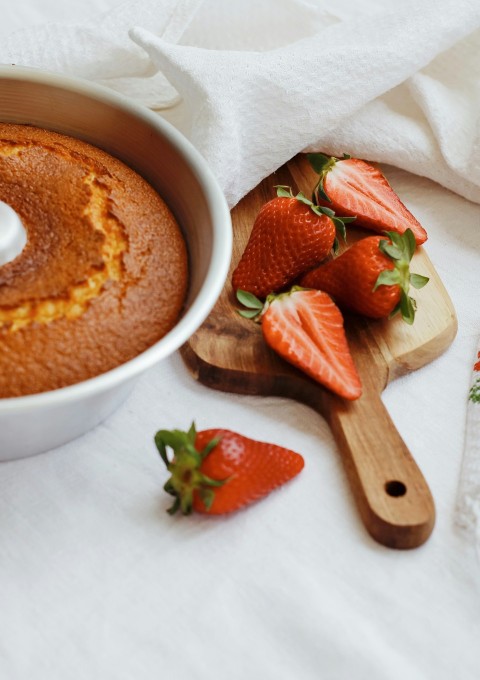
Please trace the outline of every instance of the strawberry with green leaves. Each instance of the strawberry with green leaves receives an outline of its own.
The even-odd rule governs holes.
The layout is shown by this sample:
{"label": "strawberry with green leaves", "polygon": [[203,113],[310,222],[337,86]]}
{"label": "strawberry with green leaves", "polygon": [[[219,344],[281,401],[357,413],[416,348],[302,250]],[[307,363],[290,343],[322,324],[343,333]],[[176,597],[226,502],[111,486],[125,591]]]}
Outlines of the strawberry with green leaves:
{"label": "strawberry with green leaves", "polygon": [[302,273],[315,266],[328,256],[335,244],[337,230],[343,237],[345,233],[345,224],[352,221],[353,217],[342,218],[336,217],[334,211],[327,207],[316,206],[300,192],[294,197],[289,187],[279,186],[277,190],[277,196],[262,207],[255,221],[245,250],[232,276],[232,283],[234,290],[246,290],[263,299],[270,293],[281,291]]}
{"label": "strawberry with green leaves", "polygon": [[346,154],[340,159],[320,153],[308,154],[311,166],[319,175],[319,180],[314,192],[314,201],[320,205],[327,206],[335,211],[350,216],[356,216],[358,225],[380,233],[388,230],[403,233],[410,227],[419,246],[427,240],[427,232],[401,201],[379,169],[360,159],[352,158]]}
{"label": "strawberry with green leaves", "polygon": [[[184,514],[189,514],[193,511],[214,515],[230,513],[244,507],[268,494],[297,475],[305,465],[301,454],[273,444],[256,441],[226,429],[210,429],[197,432],[194,423],[188,432],[177,430],[159,430],[155,436],[155,443],[162,459],[171,475],[164,486],[165,490],[175,498],[173,506],[169,509],[170,515],[179,510]],[[169,458],[168,448],[173,452]]]}
{"label": "strawberry with green leaves", "polygon": [[304,287],[322,290],[330,294],[340,307],[371,318],[382,318],[395,315],[398,311],[407,323],[412,324],[415,316],[416,302],[409,295],[410,285],[420,290],[428,281],[427,277],[417,274],[410,273],[409,265],[416,247],[414,235],[409,228],[403,235],[393,232],[386,232],[388,238],[376,235],[361,239],[334,259],[314,269],[302,276],[299,282]]}
{"label": "strawberry with green leaves", "polygon": [[295,285],[290,291],[268,296],[264,304],[248,291],[237,291],[237,298],[247,309],[239,312],[242,316],[260,321],[263,336],[267,344],[284,359],[333,392],[346,399],[351,400],[357,399],[362,393],[361,382],[351,355],[344,330],[342,314],[328,294],[318,290],[306,290]]}

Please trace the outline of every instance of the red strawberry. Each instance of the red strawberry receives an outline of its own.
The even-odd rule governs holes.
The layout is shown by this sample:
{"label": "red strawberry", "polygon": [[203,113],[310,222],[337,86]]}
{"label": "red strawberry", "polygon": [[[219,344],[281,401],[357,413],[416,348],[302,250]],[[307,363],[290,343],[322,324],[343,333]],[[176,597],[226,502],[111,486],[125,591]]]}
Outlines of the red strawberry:
{"label": "red strawberry", "polygon": [[360,159],[352,158],[345,154],[343,158],[339,159],[318,153],[308,155],[310,163],[314,169],[320,176],[318,185],[314,191],[315,199],[318,204],[327,206],[346,215],[356,216],[359,225],[377,232],[388,230],[404,233],[407,228],[411,229],[419,246],[427,240],[427,232],[400,200],[380,170]]}
{"label": "red strawberry", "polygon": [[[259,442],[225,429],[209,429],[197,433],[193,423],[189,432],[161,430],[155,434],[156,446],[171,475],[164,487],[166,491],[175,497],[175,502],[168,511],[172,514],[180,509],[183,514],[190,514],[192,510],[202,513],[223,514],[237,510],[263,497],[298,474],[305,464],[302,456],[288,449],[272,444]],[[173,449],[173,458],[169,460],[166,447]]]}
{"label": "red strawberry", "polygon": [[334,246],[336,229],[343,234],[345,230],[345,223],[352,219],[337,218],[331,209],[316,206],[300,193],[294,197],[289,187],[277,187],[277,196],[262,207],[254,223],[250,237],[245,250],[232,276],[233,290],[244,289],[264,299],[270,293],[282,290],[297,277],[326,258]]}
{"label": "red strawberry", "polygon": [[411,324],[414,320],[415,312],[415,302],[408,294],[410,284],[416,288],[421,288],[428,282],[428,278],[417,274],[410,274],[409,264],[416,247],[414,236],[409,228],[403,235],[393,232],[387,232],[389,239],[379,236],[372,236],[360,240],[337,257],[309,272],[300,278],[300,285],[309,288],[320,289],[330,294],[341,307],[372,318],[381,318],[394,315],[397,311],[401,311],[403,319]]}
{"label": "red strawberry", "polygon": [[252,295],[244,291],[239,291],[236,298],[249,309],[239,313],[248,318],[260,318],[263,336],[268,345],[283,358],[329,389],[345,399],[353,400],[358,398],[362,391],[361,383],[349,350],[343,326],[343,316],[328,294],[318,290],[306,290],[295,285],[289,292],[268,296],[265,305]]}

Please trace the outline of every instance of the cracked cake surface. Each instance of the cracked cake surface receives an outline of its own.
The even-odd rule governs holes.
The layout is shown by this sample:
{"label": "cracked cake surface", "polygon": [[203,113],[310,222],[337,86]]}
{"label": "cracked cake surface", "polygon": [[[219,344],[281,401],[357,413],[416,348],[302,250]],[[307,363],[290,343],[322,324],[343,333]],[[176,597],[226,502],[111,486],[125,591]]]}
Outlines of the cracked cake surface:
{"label": "cracked cake surface", "polygon": [[103,151],[79,140],[35,127],[0,123],[0,199],[11,206],[20,217],[27,232],[27,245],[16,259],[0,267],[0,398],[32,394],[70,385],[103,373],[131,359],[155,343],[175,325],[184,303],[188,282],[187,251],[180,228],[165,202],[144,179],[120,161]]}

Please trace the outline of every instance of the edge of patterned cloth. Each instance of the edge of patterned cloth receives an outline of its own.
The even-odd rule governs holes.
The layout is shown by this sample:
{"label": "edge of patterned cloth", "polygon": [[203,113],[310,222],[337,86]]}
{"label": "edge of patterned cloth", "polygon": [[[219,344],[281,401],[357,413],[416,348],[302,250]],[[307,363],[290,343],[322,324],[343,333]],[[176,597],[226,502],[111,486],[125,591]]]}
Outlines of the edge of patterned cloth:
{"label": "edge of patterned cloth", "polygon": [[455,521],[457,526],[476,537],[480,549],[480,345],[475,358],[468,397],[464,449],[457,500]]}

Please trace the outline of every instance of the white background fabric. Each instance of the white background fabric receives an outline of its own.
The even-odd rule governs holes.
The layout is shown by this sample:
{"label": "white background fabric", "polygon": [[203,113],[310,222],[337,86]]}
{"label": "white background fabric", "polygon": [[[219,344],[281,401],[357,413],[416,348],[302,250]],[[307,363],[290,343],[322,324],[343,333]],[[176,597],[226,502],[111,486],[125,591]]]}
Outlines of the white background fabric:
{"label": "white background fabric", "polygon": [[[103,23],[95,13],[117,9],[117,0],[88,0],[74,7],[56,0],[25,0],[1,8],[0,61],[17,52],[18,61],[94,77],[153,106],[174,105],[164,111],[206,154],[232,204],[259,178],[295,152],[322,137],[322,145],[391,163],[384,170],[402,199],[429,231],[426,249],[450,294],[458,314],[459,332],[451,348],[432,364],[389,385],[383,397],[390,414],[429,482],[437,506],[437,524],[430,540],[420,549],[400,553],[380,546],[368,536],[359,520],[333,439],[325,422],[309,408],[283,399],[243,397],[214,392],[193,381],[178,354],[144,374],[128,401],[108,421],[78,440],[45,455],[0,465],[0,675],[11,680],[91,680],[196,679],[357,680],[477,680],[480,661],[480,568],[473,539],[454,524],[462,459],[467,397],[480,322],[477,288],[480,259],[480,207],[477,202],[478,160],[464,150],[478,133],[478,106],[470,106],[479,85],[477,53],[478,19],[474,2],[424,2],[407,16],[405,2],[400,10],[408,27],[386,16],[365,21],[365,16],[396,7],[393,2],[339,2],[332,17],[321,2],[268,2],[228,3],[232,32],[224,31],[226,2],[140,2],[133,13],[129,2]],[[204,74],[199,49],[236,49],[234,55],[222,55],[239,74],[248,56],[237,52],[286,46],[310,64],[304,43],[288,47],[291,39],[308,39],[323,26],[334,32],[329,48],[342,47],[328,72],[338,69],[330,84],[338,96],[346,86],[341,78],[356,65],[349,52],[370,24],[383,68],[370,63],[368,94],[355,87],[349,104],[332,97],[304,118],[305,137],[297,122],[305,95],[299,82],[298,101],[281,100],[293,113],[284,124],[286,136],[268,140],[254,124],[251,138],[234,145],[216,112],[222,73]],[[307,464],[299,477],[258,504],[227,518],[171,518],[165,512],[170,500],[161,489],[166,476],[152,442],[154,431],[166,427],[188,427],[194,417],[198,428],[221,426],[301,451]],[[107,27],[127,27],[133,16],[142,28],[134,33],[171,80],[175,91],[156,71],[143,48]],[[458,66],[453,96],[431,81],[452,59]],[[198,12],[182,36],[181,25],[161,14],[164,7],[192,12],[198,3]],[[191,108],[199,96],[198,83],[212,89],[205,120],[192,118]],[[185,50],[151,35],[165,29]],[[201,140],[217,129],[220,137],[210,149]],[[310,20],[302,23],[291,8],[300,3]],[[54,22],[67,22],[71,28],[44,28]],[[317,95],[321,94],[326,70],[320,71]],[[28,35],[12,32],[41,24]],[[390,40],[381,27],[397,28]],[[94,35],[77,26],[88,21]],[[455,187],[455,194],[431,180]],[[210,31],[198,32],[208,18]],[[389,75],[392,89],[382,94]],[[38,49],[47,36],[49,49]],[[222,159],[222,148],[235,155]],[[397,49],[404,39],[406,56]],[[257,16],[246,10],[255,3]],[[358,31],[349,33],[354,18]],[[395,59],[387,54],[396,45]]]}

